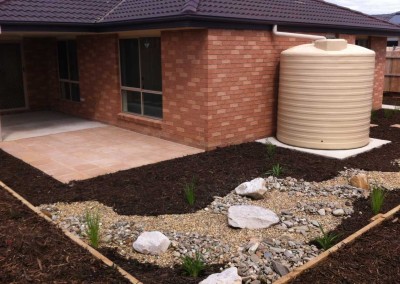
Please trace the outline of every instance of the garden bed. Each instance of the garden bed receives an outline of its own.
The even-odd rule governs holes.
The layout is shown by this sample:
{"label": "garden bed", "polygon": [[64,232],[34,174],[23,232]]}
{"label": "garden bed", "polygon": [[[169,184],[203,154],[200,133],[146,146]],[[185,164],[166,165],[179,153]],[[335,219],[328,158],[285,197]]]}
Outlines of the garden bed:
{"label": "garden bed", "polygon": [[0,187],[0,283],[68,283],[130,283],[124,278],[117,271],[107,266],[102,262],[96,259],[84,249],[74,243],[63,234],[61,230],[50,224],[29,209]]}
{"label": "garden bed", "polygon": [[290,283],[363,283],[367,282],[374,283],[398,283],[400,276],[399,256],[400,254],[400,238],[398,237],[400,229],[400,220],[399,222],[400,213],[397,213],[393,219],[386,220],[384,223],[364,234],[349,245],[332,254],[326,259],[315,267],[304,272]]}
{"label": "garden bed", "polygon": [[[345,160],[337,160],[277,147],[274,157],[268,157],[266,146],[260,143],[247,143],[106,175],[87,180],[64,184],[0,150],[0,179],[37,206],[62,227],[85,239],[85,213],[92,210],[100,212],[102,230],[101,251],[127,271],[146,283],[196,283],[209,274],[232,265],[238,268],[246,283],[256,279],[269,283],[277,279],[282,273],[272,264],[276,261],[290,269],[299,267],[323,251],[310,242],[316,237],[321,235],[320,224],[327,231],[334,230],[344,238],[367,224],[372,216],[369,199],[365,199],[366,191],[349,186],[349,178],[361,172],[368,176],[372,184],[386,188],[387,194],[382,211],[387,211],[400,203],[400,177],[398,160],[400,156],[400,129],[389,126],[400,123],[400,113],[394,112],[390,116],[383,111],[377,111],[372,121],[379,127],[371,128],[371,137],[393,141],[385,146]],[[279,224],[267,229],[233,229],[227,225],[227,210],[231,205],[254,205],[273,210],[279,216]],[[162,256],[143,255],[132,249],[132,243],[143,231],[162,231],[173,243]],[[239,196],[231,191],[243,182],[260,176],[265,178],[268,190],[264,199],[257,200]],[[208,266],[200,278],[195,279],[184,275],[180,265],[183,256],[193,256],[194,252],[202,252]],[[194,183],[196,201],[193,206],[189,205],[184,194],[185,185]],[[283,178],[269,177],[266,172],[278,163],[284,167]],[[257,243],[255,251],[249,251]],[[353,168],[362,168],[364,172]]]}
{"label": "garden bed", "polygon": [[[371,137],[381,139],[390,140],[392,143],[357,156],[343,160],[332,159],[282,148],[277,148],[275,159],[268,160],[266,156],[265,145],[256,142],[221,148],[211,151],[110,174],[82,181],[73,182],[67,185],[57,181],[49,176],[0,150],[0,179],[10,186],[34,205],[47,204],[58,202],[69,202],[95,200],[111,207],[120,214],[131,215],[135,214],[140,215],[179,214],[194,212],[205,207],[212,202],[214,196],[224,196],[239,184],[247,180],[264,175],[273,165],[278,163],[285,168],[284,176],[311,181],[322,181],[335,177],[344,167],[351,168],[359,168],[370,171],[399,172],[399,166],[394,160],[400,158],[400,129],[389,126],[400,123],[400,113],[395,113],[390,119],[384,118],[384,111],[378,111],[373,122],[380,126],[371,128]],[[197,201],[194,207],[189,206],[184,198],[183,191],[184,184],[192,180],[196,179]]]}

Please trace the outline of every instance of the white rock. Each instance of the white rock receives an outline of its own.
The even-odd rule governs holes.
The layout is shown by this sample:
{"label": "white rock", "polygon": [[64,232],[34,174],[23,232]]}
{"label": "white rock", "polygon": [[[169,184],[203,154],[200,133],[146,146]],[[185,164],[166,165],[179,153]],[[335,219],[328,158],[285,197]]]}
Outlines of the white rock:
{"label": "white rock", "polygon": [[258,206],[244,205],[238,205],[236,206],[231,206],[228,210],[228,222],[230,226],[240,228],[256,229],[267,228],[274,224],[278,223],[280,220],[278,216],[272,211]]}
{"label": "white rock", "polygon": [[266,181],[262,178],[257,178],[247,182],[245,182],[241,184],[235,189],[235,193],[242,196],[247,196],[256,199],[262,199],[267,191],[266,185]]}
{"label": "white rock", "polygon": [[208,277],[204,280],[199,283],[200,284],[241,284],[242,282],[242,278],[238,275],[238,271],[236,267],[232,267],[230,268],[225,270],[220,273],[213,274]]}
{"label": "white rock", "polygon": [[343,216],[345,213],[343,209],[337,209],[333,211],[332,210],[332,214],[335,216]]}
{"label": "white rock", "polygon": [[319,209],[317,212],[320,214],[318,215],[325,216],[326,214],[325,209]]}
{"label": "white rock", "polygon": [[133,248],[137,251],[144,254],[159,255],[165,252],[168,248],[171,243],[169,239],[163,234],[161,232],[155,231],[151,231],[153,232],[143,232],[137,239],[133,244]]}

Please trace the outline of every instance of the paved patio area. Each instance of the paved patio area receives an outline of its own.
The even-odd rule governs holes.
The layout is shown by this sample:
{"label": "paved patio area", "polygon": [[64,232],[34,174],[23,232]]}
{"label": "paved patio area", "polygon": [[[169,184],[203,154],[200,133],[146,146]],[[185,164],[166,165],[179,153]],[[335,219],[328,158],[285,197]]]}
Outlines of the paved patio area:
{"label": "paved patio area", "polygon": [[111,126],[100,125],[101,127],[89,128],[81,130],[65,132],[11,141],[0,142],[0,148],[46,173],[60,181],[66,183],[70,181],[86,179],[118,171],[188,155],[202,152],[203,150],[176,143]]}

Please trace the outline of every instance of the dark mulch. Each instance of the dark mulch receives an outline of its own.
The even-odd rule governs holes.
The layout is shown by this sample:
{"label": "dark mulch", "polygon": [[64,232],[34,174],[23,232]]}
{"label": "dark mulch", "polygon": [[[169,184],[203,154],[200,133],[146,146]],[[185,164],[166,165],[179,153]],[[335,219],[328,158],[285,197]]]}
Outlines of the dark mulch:
{"label": "dark mulch", "polygon": [[400,106],[400,93],[385,93],[383,97],[383,104],[390,105]]}
{"label": "dark mulch", "polygon": [[210,275],[214,273],[220,272],[220,268],[224,265],[212,265],[206,266],[205,270],[201,274],[198,278],[194,278],[186,275],[183,269],[179,266],[175,266],[172,268],[168,268],[161,267],[147,263],[143,263],[136,261],[138,260],[130,259],[128,260],[120,256],[115,250],[109,249],[102,249],[101,252],[114,262],[125,270],[133,275],[141,281],[146,284],[196,284]]}
{"label": "dark mulch", "polygon": [[[190,212],[203,208],[213,201],[213,196],[222,196],[227,194],[240,183],[264,174],[275,164],[280,163],[286,170],[283,175],[313,181],[322,181],[333,177],[345,167],[360,168],[366,170],[389,171],[398,171],[399,167],[390,163],[396,157],[400,157],[400,129],[388,127],[396,123],[400,123],[400,113],[395,113],[391,119],[385,119],[383,111],[378,111],[373,122],[381,125],[371,129],[371,137],[394,141],[390,144],[346,160],[337,160],[294,151],[278,147],[274,159],[268,160],[266,156],[265,145],[258,143],[249,143],[217,149],[216,150],[123,171],[65,185],[36,169],[8,154],[0,150],[0,179],[11,187],[35,205],[47,203],[95,200],[112,207],[120,214],[154,215],[165,214],[178,214]],[[190,182],[194,177],[197,181],[196,194],[197,199],[194,207],[189,206],[184,197],[183,190],[185,182]]]}
{"label": "dark mulch", "polygon": [[74,243],[68,238],[58,229],[34,213],[4,190],[0,188],[0,283],[130,283],[116,271],[97,260],[85,250]]}
{"label": "dark mulch", "polygon": [[[389,219],[377,227],[366,233],[349,245],[331,255],[324,261],[315,267],[303,273],[291,283],[383,283],[381,284],[399,283],[400,275],[400,240],[399,236],[400,228],[400,220],[394,223]],[[397,214],[398,219],[400,214]]]}

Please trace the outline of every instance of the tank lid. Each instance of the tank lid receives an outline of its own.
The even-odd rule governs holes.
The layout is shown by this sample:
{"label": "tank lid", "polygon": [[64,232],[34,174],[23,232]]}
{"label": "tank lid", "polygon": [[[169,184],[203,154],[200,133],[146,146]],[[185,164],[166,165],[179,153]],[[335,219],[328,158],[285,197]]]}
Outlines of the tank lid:
{"label": "tank lid", "polygon": [[319,49],[326,51],[339,51],[343,50],[347,48],[347,41],[344,39],[320,39],[322,40],[317,40],[314,42],[314,46]]}

